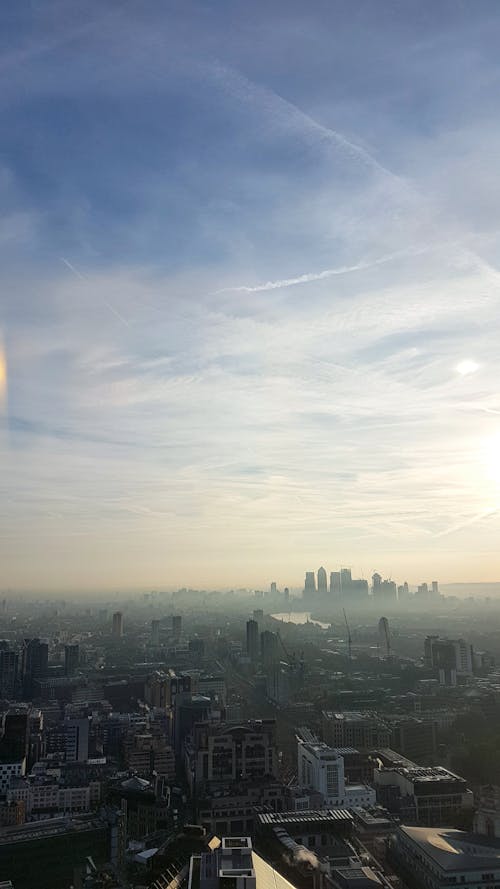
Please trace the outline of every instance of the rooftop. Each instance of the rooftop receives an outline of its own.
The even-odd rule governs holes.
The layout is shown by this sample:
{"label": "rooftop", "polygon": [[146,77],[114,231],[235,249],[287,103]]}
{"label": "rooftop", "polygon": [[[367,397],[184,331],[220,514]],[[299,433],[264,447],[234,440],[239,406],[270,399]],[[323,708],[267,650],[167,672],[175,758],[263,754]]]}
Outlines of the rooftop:
{"label": "rooftop", "polygon": [[295,811],[289,812],[282,812],[262,813],[257,816],[258,822],[262,825],[277,825],[291,823],[308,825],[306,824],[320,822],[329,823],[333,821],[340,823],[352,823],[353,819],[352,814],[348,809],[339,809]]}
{"label": "rooftop", "polygon": [[450,872],[469,870],[500,869],[500,839],[487,837],[449,828],[434,828],[412,827],[403,826],[398,830],[404,837],[410,840],[443,871]]}

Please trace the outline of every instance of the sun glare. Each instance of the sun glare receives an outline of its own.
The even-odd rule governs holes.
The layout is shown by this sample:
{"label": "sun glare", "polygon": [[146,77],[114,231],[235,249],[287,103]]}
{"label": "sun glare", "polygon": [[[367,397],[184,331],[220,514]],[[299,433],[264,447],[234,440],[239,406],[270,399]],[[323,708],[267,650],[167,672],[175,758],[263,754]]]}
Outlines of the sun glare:
{"label": "sun glare", "polygon": [[458,373],[463,376],[469,375],[476,372],[479,368],[480,365],[472,359],[465,359],[460,362],[455,368]]}

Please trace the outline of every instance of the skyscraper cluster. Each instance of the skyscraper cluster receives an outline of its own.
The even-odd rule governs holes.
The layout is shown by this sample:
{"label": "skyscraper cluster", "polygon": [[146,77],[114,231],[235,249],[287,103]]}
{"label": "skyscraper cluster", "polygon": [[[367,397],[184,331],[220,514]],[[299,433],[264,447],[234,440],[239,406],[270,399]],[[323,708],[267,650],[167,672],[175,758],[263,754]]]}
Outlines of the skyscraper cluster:
{"label": "skyscraper cluster", "polygon": [[352,578],[351,568],[342,568],[338,571],[330,572],[329,579],[324,567],[320,567],[317,572],[317,578],[313,571],[305,573],[304,598],[311,601],[326,602],[332,597],[337,598],[357,598],[361,599],[368,596],[369,590],[367,580]]}

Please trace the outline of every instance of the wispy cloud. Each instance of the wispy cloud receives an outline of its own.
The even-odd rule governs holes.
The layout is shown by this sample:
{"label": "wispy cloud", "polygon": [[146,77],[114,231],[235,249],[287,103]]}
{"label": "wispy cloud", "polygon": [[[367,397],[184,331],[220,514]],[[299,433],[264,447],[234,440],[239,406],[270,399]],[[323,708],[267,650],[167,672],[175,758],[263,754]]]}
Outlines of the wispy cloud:
{"label": "wispy cloud", "polygon": [[[68,11],[51,37],[39,21],[32,37],[21,15],[13,50],[0,55],[0,66],[17,72],[0,92],[5,164],[0,173],[4,222],[0,228],[1,285],[0,322],[9,359],[9,436],[0,439],[1,480],[0,554],[5,585],[115,588],[181,584],[263,584],[271,576],[299,586],[305,569],[341,562],[368,576],[375,565],[400,578],[498,576],[499,487],[484,459],[484,442],[499,431],[497,164],[500,130],[495,118],[499,27],[468,27],[482,15],[461,7],[445,28],[429,0],[425,16],[394,10],[380,21],[365,3],[354,17],[329,8],[297,11],[283,0],[237,9],[230,23],[216,3],[203,13],[190,1],[167,13],[151,4],[112,4],[120,14],[96,28],[100,5],[91,1],[78,20]],[[475,359],[477,372],[461,376],[454,368]],[[52,13],[67,7],[47,0]]]}

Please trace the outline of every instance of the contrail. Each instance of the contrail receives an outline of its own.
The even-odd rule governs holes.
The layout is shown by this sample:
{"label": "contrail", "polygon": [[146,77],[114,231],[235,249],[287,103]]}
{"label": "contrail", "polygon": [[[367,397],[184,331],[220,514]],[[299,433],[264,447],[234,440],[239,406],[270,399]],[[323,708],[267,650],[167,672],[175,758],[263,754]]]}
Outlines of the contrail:
{"label": "contrail", "polygon": [[316,272],[306,273],[296,277],[264,282],[253,286],[241,285],[225,288],[215,291],[215,295],[226,292],[240,292],[253,293],[269,291],[290,287],[364,270],[370,268],[390,262],[397,258],[426,252],[428,247],[418,249],[399,251],[385,255],[374,260],[364,260],[353,265],[327,269]]}
{"label": "contrail", "polygon": [[247,78],[240,72],[217,61],[211,67],[212,76],[222,83],[227,92],[243,102],[259,107],[263,112],[268,111],[270,117],[285,129],[294,130],[305,137],[311,136],[318,144],[322,141],[330,144],[352,158],[356,158],[368,168],[381,174],[406,187],[404,180],[386,168],[378,161],[362,146],[346,138],[343,134],[320,123],[299,107],[273,90]]}
{"label": "contrail", "polygon": [[[130,328],[130,324],[119,312],[115,307],[110,304],[107,300],[103,299],[102,301],[106,308],[117,318],[126,326]],[[82,280],[88,280],[88,277],[83,274],[70,262],[64,257],[60,257],[60,261],[68,267],[73,273],[77,277]]]}
{"label": "contrail", "polygon": [[500,511],[500,506],[498,505],[493,508],[482,512],[461,523],[452,526],[434,535],[437,538],[449,535],[472,525],[486,518],[488,518],[496,514]]}

